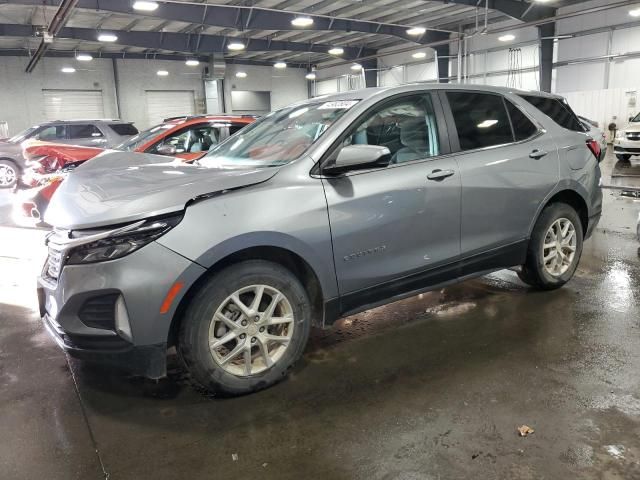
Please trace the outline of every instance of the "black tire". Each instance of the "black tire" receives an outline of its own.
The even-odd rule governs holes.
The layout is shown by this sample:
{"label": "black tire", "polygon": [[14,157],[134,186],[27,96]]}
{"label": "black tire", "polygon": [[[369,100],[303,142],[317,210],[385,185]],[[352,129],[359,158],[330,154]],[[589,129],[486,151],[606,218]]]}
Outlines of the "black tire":
{"label": "black tire", "polygon": [[620,161],[626,162],[630,161],[631,155],[625,154],[616,154],[616,158]]}
{"label": "black tire", "polygon": [[[208,279],[195,295],[184,313],[179,332],[178,355],[189,375],[191,383],[197,390],[212,395],[234,396],[254,392],[270,386],[283,379],[294,364],[302,355],[310,333],[312,311],[308,295],[299,280],[287,269],[278,264],[260,260],[249,260],[226,268]],[[213,317],[217,310],[230,295],[243,288],[252,285],[265,285],[276,289],[286,297],[292,309],[294,319],[292,336],[282,356],[271,366],[259,373],[247,376],[235,375],[225,370],[215,359],[209,345],[209,331]]]}
{"label": "black tire", "polygon": [[[581,221],[575,209],[565,203],[553,203],[543,210],[534,227],[529,244],[525,263],[518,275],[521,280],[529,285],[542,290],[551,290],[561,287],[571,279],[578,265],[582,252],[584,235]],[[548,231],[557,219],[567,218],[574,226],[576,239],[575,252],[572,263],[566,271],[559,275],[553,275],[546,270],[543,260],[543,245]]]}
{"label": "black tire", "polygon": [[[0,160],[0,168],[3,172],[0,173],[0,189],[13,188],[17,183],[20,172],[20,170],[17,165],[13,162],[9,160]],[[7,181],[3,181],[4,178],[3,171],[5,173],[11,172],[12,180]]]}

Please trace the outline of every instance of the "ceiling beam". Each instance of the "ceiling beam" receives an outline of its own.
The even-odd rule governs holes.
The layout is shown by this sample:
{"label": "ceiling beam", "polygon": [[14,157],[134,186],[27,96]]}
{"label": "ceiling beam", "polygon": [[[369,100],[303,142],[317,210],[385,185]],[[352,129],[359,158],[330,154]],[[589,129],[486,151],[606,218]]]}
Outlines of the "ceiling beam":
{"label": "ceiling beam", "polygon": [[[69,18],[78,1],[79,0],[62,0],[59,5],[57,10],[48,26],[46,32],[41,32],[45,35],[49,35],[52,37],[58,34]],[[26,68],[26,73],[31,73],[41,58],[43,57],[50,46],[52,38],[48,39],[46,37],[42,39],[38,48],[34,54],[30,59]]]}
{"label": "ceiling beam", "polygon": [[[124,46],[136,47],[206,55],[214,53],[225,52],[229,38],[217,35],[191,34],[174,32],[120,31],[111,29],[107,31],[114,34],[119,38],[113,44]],[[244,51],[285,51],[326,54],[333,45],[325,44],[303,43],[262,39],[239,39],[234,37],[233,40],[242,40],[246,47]],[[65,27],[59,31],[57,38],[75,39],[90,42],[97,42],[98,30],[87,28]],[[35,33],[33,26],[19,24],[0,24],[0,36],[23,37],[33,37]],[[372,55],[376,51],[371,49],[356,47],[344,47],[343,59],[354,60],[361,56]]]}

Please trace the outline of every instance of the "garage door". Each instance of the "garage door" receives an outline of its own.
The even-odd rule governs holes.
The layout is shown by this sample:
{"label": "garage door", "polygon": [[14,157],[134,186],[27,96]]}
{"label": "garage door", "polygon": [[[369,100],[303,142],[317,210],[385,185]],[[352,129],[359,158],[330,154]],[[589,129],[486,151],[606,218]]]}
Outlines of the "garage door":
{"label": "garage door", "polygon": [[42,91],[43,95],[44,115],[46,120],[92,119],[97,119],[104,118],[104,106],[102,92],[101,90],[46,90]]}
{"label": "garage door", "polygon": [[147,116],[148,126],[152,126],[161,123],[166,118],[187,115],[193,115],[195,111],[194,91],[169,91],[147,90],[146,94]]}

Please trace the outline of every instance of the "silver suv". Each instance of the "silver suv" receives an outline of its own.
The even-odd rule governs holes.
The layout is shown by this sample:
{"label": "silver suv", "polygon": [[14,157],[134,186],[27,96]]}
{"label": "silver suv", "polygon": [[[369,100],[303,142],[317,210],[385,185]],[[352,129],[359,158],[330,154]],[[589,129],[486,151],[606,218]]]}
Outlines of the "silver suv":
{"label": "silver suv", "polygon": [[409,85],[400,87],[371,89],[315,98],[269,114],[223,142],[194,166],[147,154],[108,153],[77,168],[54,195],[45,220],[56,228],[47,239],[49,254],[39,281],[40,310],[46,326],[61,346],[75,356],[122,366],[153,379],[165,375],[167,347],[176,345],[179,358],[197,386],[213,393],[232,395],[256,391],[281,380],[303,352],[312,325],[326,327],[341,317],[438,287],[508,267],[518,267],[521,280],[538,289],[555,289],[569,281],[577,268],[584,241],[596,227],[601,211],[600,173],[593,142],[563,99],[546,94],[495,88],[436,85]]}
{"label": "silver suv", "polygon": [[14,186],[27,164],[22,152],[22,142],[29,140],[37,140],[49,142],[106,148],[116,146],[139,132],[131,122],[125,122],[115,119],[102,119],[100,120],[68,120],[52,121],[33,126],[9,138],[0,141],[0,188],[9,188]]}

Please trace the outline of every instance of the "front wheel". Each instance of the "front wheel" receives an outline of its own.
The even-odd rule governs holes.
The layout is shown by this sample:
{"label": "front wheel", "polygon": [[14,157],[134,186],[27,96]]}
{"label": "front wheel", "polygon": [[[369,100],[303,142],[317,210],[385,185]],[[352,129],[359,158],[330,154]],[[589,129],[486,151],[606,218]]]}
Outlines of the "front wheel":
{"label": "front wheel", "polygon": [[212,394],[237,395],[253,392],[268,387],[285,377],[289,370],[302,354],[309,335],[311,323],[311,309],[307,294],[301,283],[289,270],[275,263],[258,260],[251,260],[230,266],[210,278],[199,290],[186,310],[180,328],[178,349],[179,355],[196,388]]}
{"label": "front wheel", "polygon": [[544,209],[535,225],[528,247],[526,261],[518,275],[522,281],[534,287],[547,290],[559,288],[571,279],[577,267],[582,252],[583,242],[583,231],[581,221],[575,209],[565,203],[554,203]]}
{"label": "front wheel", "polygon": [[17,183],[18,175],[19,170],[16,165],[12,161],[6,160],[0,160],[0,188],[11,188]]}

